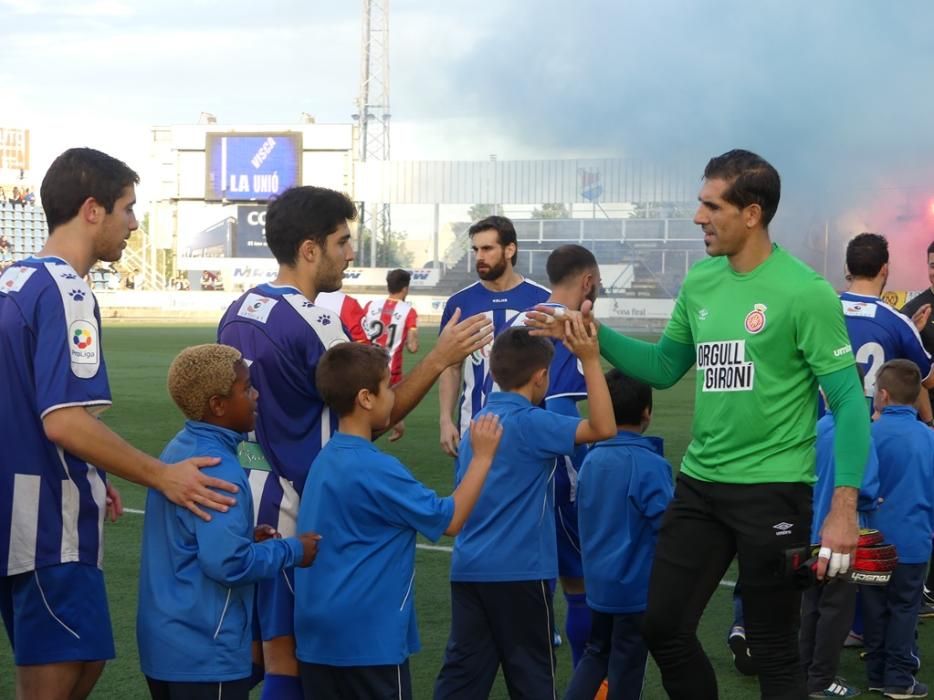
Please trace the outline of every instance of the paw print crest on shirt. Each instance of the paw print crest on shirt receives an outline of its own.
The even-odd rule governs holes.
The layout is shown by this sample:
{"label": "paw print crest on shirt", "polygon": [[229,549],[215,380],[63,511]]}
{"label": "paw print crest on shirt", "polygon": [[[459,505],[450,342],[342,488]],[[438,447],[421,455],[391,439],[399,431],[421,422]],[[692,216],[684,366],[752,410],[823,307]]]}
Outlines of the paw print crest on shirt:
{"label": "paw print crest on shirt", "polygon": [[74,301],[79,302],[83,301],[86,295],[85,292],[79,289],[72,289],[69,293],[69,295]]}

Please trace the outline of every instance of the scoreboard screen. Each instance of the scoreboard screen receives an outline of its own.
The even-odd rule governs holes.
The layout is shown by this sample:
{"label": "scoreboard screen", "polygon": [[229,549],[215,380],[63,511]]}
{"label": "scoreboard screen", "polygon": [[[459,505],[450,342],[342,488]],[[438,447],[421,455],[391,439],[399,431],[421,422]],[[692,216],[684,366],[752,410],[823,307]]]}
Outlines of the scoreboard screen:
{"label": "scoreboard screen", "polygon": [[205,199],[211,201],[227,200],[232,201],[266,201],[290,187],[301,184],[302,134],[295,132],[275,133],[207,133],[206,138],[206,176]]}

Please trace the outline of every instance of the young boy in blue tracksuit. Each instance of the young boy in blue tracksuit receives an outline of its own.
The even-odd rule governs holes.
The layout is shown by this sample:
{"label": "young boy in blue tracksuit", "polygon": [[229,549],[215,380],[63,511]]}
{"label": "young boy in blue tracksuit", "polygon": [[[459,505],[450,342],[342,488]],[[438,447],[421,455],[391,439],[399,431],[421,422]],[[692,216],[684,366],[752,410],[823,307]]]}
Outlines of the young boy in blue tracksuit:
{"label": "young boy in blue tracksuit", "polygon": [[[607,439],[616,433],[611,402],[600,364],[596,330],[579,319],[566,322],[566,345],[581,361],[588,394],[590,418],[569,417],[537,407],[547,392],[554,347],[549,339],[531,336],[527,328],[513,327],[496,337],[490,356],[491,372],[501,391],[493,392],[479,415],[496,414],[503,427],[503,439],[481,497],[455,543],[451,571],[452,622],[442,668],[435,685],[435,698],[473,700],[487,697],[500,666],[512,697],[554,698],[557,694],[552,643],[553,620],[548,582],[558,574],[553,492],[553,474],[557,456],[572,455],[577,444]],[[463,444],[458,454],[457,479],[463,479],[472,450]]]}
{"label": "young boy in blue tracksuit", "polygon": [[251,684],[251,637],[254,585],[258,579],[273,577],[292,566],[309,566],[315,558],[319,536],[310,533],[282,539],[268,526],[254,527],[252,497],[247,477],[237,458],[237,446],[254,427],[257,393],[250,383],[248,368],[235,348],[214,344],[191,347],[181,352],[169,369],[168,390],[188,421],[162,452],[162,459],[175,462],[197,454],[219,457],[222,461],[204,472],[239,486],[236,504],[205,521],[151,489],[147,496],[142,546],[137,631],[140,660],[153,700],[247,700]]}
{"label": "young boy in blue tracksuit", "polygon": [[882,365],[876,376],[875,406],[881,409],[881,415],[871,428],[879,461],[880,505],[869,517],[869,526],[880,530],[888,542],[896,547],[899,562],[885,587],[862,586],[862,597],[867,674],[870,690],[882,691],[889,699],[927,697],[927,687],[912,676],[918,665],[914,654],[917,619],[934,531],[934,432],[918,420],[914,404],[921,390],[921,376],[917,366],[908,360],[892,360]]}
{"label": "young boy in blue tracksuit", "polygon": [[[801,625],[799,636],[799,649],[802,665],[807,678],[807,689],[810,697],[852,697],[859,694],[859,690],[837,676],[841,652],[854,618],[858,589],[857,585],[836,576],[821,585],[810,587],[802,594]],[[835,484],[834,435],[835,427],[833,415],[828,412],[817,422],[816,463],[817,480],[813,492],[813,516],[810,542],[819,542],[823,522],[830,509]],[[869,514],[877,508],[879,500],[879,466],[874,443],[870,443],[870,450],[858,498],[858,509],[861,525],[868,525]]]}
{"label": "young boy in blue tracksuit", "polygon": [[314,568],[295,572],[295,637],[305,700],[408,699],[412,697],[408,657],[420,649],[414,603],[414,576],[416,533],[434,541],[443,534],[454,535],[459,531],[481,493],[502,433],[494,416],[475,419],[460,449],[470,443],[473,456],[466,474],[452,495],[442,499],[414,478],[399,460],[378,450],[371,439],[389,428],[394,399],[387,353],[382,347],[345,342],[332,348],[321,358],[316,371],[316,386],[323,400],[339,418],[339,431],[333,435],[312,463],[302,497],[298,520],[299,529],[313,529],[323,536]]}
{"label": "young boy in blue tracksuit", "polygon": [[616,437],[595,444],[584,461],[579,477],[577,494],[583,565],[587,587],[587,602],[592,612],[590,641],[566,692],[565,700],[592,700],[605,677],[608,682],[607,698],[611,700],[636,700],[641,696],[647,653],[641,634],[641,621],[646,608],[648,587],[658,530],[664,513],[673,495],[672,467],[662,456],[662,439],[643,435],[652,418],[652,391],[649,385],[629,377],[614,369],[606,374],[618,432]]}

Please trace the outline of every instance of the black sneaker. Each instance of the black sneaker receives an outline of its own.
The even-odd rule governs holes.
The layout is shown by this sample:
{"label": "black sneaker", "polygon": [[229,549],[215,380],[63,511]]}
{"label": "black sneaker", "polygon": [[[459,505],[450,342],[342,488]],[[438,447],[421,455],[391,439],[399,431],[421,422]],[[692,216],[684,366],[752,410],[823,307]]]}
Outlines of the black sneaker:
{"label": "black sneaker", "polygon": [[828,687],[823,690],[809,693],[809,698],[849,698],[858,696],[862,693],[857,687],[849,685],[843,678],[836,678]]}
{"label": "black sneaker", "polygon": [[735,624],[731,629],[728,639],[728,645],[733,655],[733,660],[735,668],[743,675],[753,676],[757,674],[757,670],[747,645],[744,627]]}

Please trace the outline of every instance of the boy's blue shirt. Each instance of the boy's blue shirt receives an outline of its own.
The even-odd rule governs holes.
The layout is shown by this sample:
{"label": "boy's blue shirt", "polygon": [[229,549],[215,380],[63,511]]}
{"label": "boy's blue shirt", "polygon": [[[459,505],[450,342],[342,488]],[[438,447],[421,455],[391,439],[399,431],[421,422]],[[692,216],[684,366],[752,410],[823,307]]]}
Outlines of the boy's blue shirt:
{"label": "boy's blue shirt", "polygon": [[[816,457],[816,466],[817,480],[813,488],[813,510],[811,536],[810,542],[815,543],[820,542],[820,530],[824,521],[830,510],[835,484],[834,434],[836,429],[832,413],[827,413],[817,422]],[[857,509],[861,526],[868,526],[868,513],[878,508],[879,488],[879,464],[874,440],[870,437],[870,449],[859,492]]]}
{"label": "boy's blue shirt", "polygon": [[203,682],[241,679],[250,675],[254,582],[279,575],[282,569],[301,561],[304,549],[295,537],[255,543],[252,496],[246,475],[235,454],[243,434],[198,421],[187,421],[183,429],[169,442],[160,458],[171,464],[194,456],[220,456],[222,462],[201,471],[239,486],[236,501],[227,512],[211,511],[212,521],[205,522],[183,507],[172,504],[159,491],[148,490],[142,545],[137,632],[142,672],[156,680],[184,682]]}
{"label": "boy's blue shirt", "polygon": [[934,531],[934,431],[917,420],[917,411],[911,406],[886,406],[880,417],[871,427],[878,455],[881,505],[869,517],[870,525],[880,530],[888,542],[896,546],[899,563],[910,564],[927,563],[931,556],[931,542]]}
{"label": "boy's blue shirt", "polygon": [[319,552],[312,567],[295,570],[295,631],[297,655],[303,662],[347,667],[352,666],[397,665],[420,648],[414,605],[414,576],[416,532],[435,542],[449,526],[454,513],[453,497],[442,498],[415,479],[398,459],[379,450],[370,440],[338,431],[324,447],[311,466],[299,509],[298,530],[320,533]]}
{"label": "boy's blue shirt", "polygon": [[671,465],[662,456],[662,439],[620,430],[616,437],[595,444],[588,453],[580,472],[578,487],[578,513],[582,556],[588,606],[600,612],[619,614],[640,612],[646,610],[648,587],[659,527],[674,491]]}
{"label": "boy's blue shirt", "polygon": [[[557,553],[552,482],[556,456],[574,454],[576,432],[581,418],[565,416],[534,406],[520,394],[509,392],[494,392],[478,416],[491,413],[499,417],[503,432],[498,449],[479,499],[455,541],[450,580],[458,582],[491,582],[537,580],[557,577]],[[462,440],[457,460],[457,484],[464,476],[472,457],[468,432]]]}

